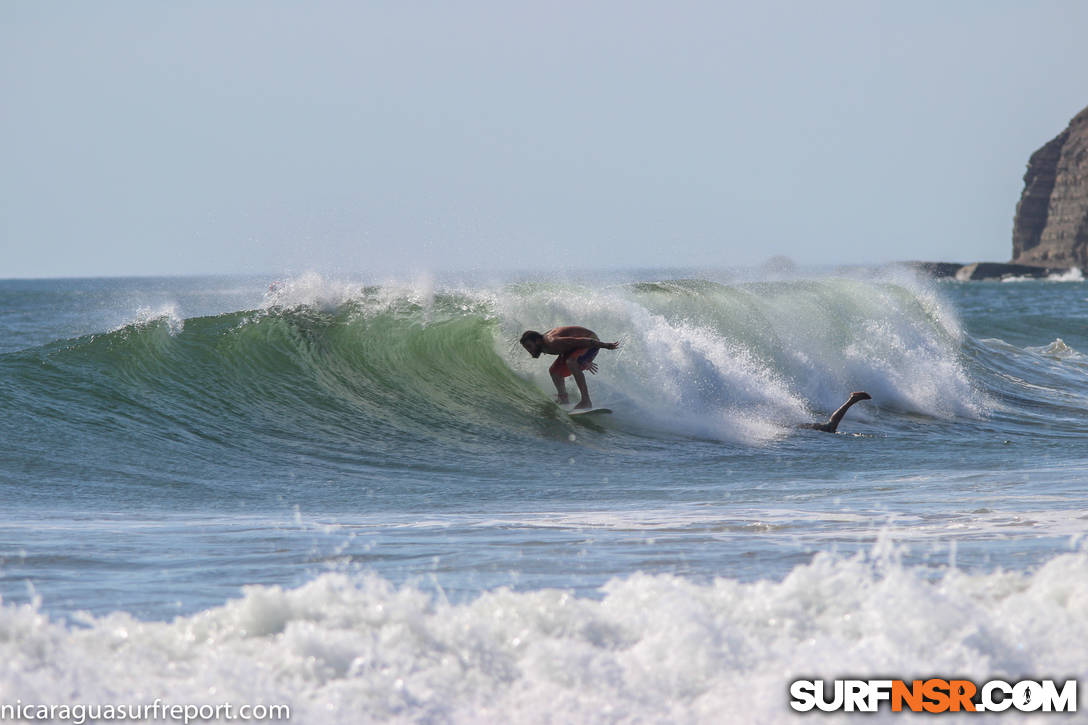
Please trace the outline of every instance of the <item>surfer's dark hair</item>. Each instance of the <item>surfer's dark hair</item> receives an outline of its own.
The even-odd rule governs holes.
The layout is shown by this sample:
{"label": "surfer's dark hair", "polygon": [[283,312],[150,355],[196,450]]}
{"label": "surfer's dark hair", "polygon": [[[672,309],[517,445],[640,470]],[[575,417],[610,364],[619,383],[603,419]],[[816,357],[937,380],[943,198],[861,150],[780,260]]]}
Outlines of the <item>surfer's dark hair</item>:
{"label": "surfer's dark hair", "polygon": [[520,341],[523,345],[527,342],[540,342],[544,339],[542,333],[532,330],[527,330],[521,335]]}

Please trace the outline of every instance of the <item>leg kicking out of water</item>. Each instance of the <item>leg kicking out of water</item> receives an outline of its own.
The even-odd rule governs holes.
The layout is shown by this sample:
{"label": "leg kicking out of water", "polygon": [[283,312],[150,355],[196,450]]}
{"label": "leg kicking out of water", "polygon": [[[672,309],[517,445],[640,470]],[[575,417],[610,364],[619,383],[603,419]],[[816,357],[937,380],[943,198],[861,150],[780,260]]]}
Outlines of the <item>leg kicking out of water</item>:
{"label": "leg kicking out of water", "polygon": [[824,432],[835,433],[839,424],[849,408],[859,401],[866,400],[870,400],[871,396],[865,392],[853,392],[845,403],[837,410],[832,414],[826,423],[818,423],[804,424],[798,427],[809,429],[818,430]]}

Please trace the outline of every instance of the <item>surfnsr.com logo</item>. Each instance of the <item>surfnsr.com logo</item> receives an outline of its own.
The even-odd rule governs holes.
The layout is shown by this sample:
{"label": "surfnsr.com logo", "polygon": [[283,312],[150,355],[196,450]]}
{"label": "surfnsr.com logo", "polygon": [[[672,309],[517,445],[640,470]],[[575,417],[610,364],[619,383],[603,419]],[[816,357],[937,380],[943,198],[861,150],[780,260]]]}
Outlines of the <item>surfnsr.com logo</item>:
{"label": "surfnsr.com logo", "polygon": [[970,680],[931,678],[924,680],[877,679],[797,680],[790,684],[790,707],[799,712],[820,711],[877,712],[885,701],[893,712],[905,711],[934,713],[957,712],[1001,712],[1011,709],[1022,712],[1077,712],[1077,680],[1067,680],[1060,687],[1052,680],[1024,680],[1014,683],[992,679],[980,686]]}

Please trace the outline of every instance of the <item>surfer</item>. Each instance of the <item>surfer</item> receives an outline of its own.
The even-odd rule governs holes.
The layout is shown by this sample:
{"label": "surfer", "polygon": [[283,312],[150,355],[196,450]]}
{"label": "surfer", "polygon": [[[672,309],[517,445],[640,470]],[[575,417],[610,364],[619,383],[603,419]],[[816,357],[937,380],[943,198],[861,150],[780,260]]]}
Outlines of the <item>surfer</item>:
{"label": "surfer", "polygon": [[865,392],[853,392],[845,403],[831,415],[827,422],[823,423],[815,423],[803,424],[798,427],[817,430],[824,432],[835,433],[839,424],[849,408],[859,401],[866,400],[870,400],[871,396]]}
{"label": "surfer", "polygon": [[521,345],[536,359],[542,354],[557,355],[557,359],[548,370],[557,390],[557,400],[561,405],[569,402],[564,379],[568,376],[573,376],[582,398],[574,409],[587,409],[592,407],[583,370],[595,374],[598,369],[594,359],[600,349],[616,350],[619,346],[618,342],[602,343],[594,331],[578,326],[563,326],[554,328],[542,334],[532,330],[525,331],[520,338]]}

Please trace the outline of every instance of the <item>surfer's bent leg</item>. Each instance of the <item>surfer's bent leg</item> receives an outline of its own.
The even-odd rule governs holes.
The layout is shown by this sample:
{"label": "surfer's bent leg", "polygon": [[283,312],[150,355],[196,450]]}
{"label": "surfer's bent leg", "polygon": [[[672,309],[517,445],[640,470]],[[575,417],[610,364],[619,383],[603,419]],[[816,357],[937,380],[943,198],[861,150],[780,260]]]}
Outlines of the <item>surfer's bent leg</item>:
{"label": "surfer's bent leg", "polygon": [[583,363],[583,358],[588,357],[589,350],[583,348],[573,351],[565,356],[567,363],[567,367],[569,374],[573,376],[581,396],[579,403],[574,407],[577,409],[587,409],[592,407],[592,403],[588,391],[587,385],[583,371],[584,367],[589,367],[592,357]]}
{"label": "surfer's bent leg", "polygon": [[583,363],[583,359],[590,351],[585,348],[580,348],[560,355],[549,370],[553,381],[557,389],[559,403],[568,403],[564,377],[573,376],[577,385],[581,398],[575,408],[582,409],[593,407],[588,391],[583,369],[591,364],[591,358]]}
{"label": "surfer's bent leg", "polygon": [[557,391],[557,401],[563,405],[569,402],[568,396],[565,385],[565,377],[570,374],[563,356],[561,354],[549,369],[550,376]]}
{"label": "surfer's bent leg", "polygon": [[587,409],[592,407],[592,403],[588,391],[584,374],[580,368],[576,368],[572,373],[581,395],[581,399],[575,407],[577,409]]}

